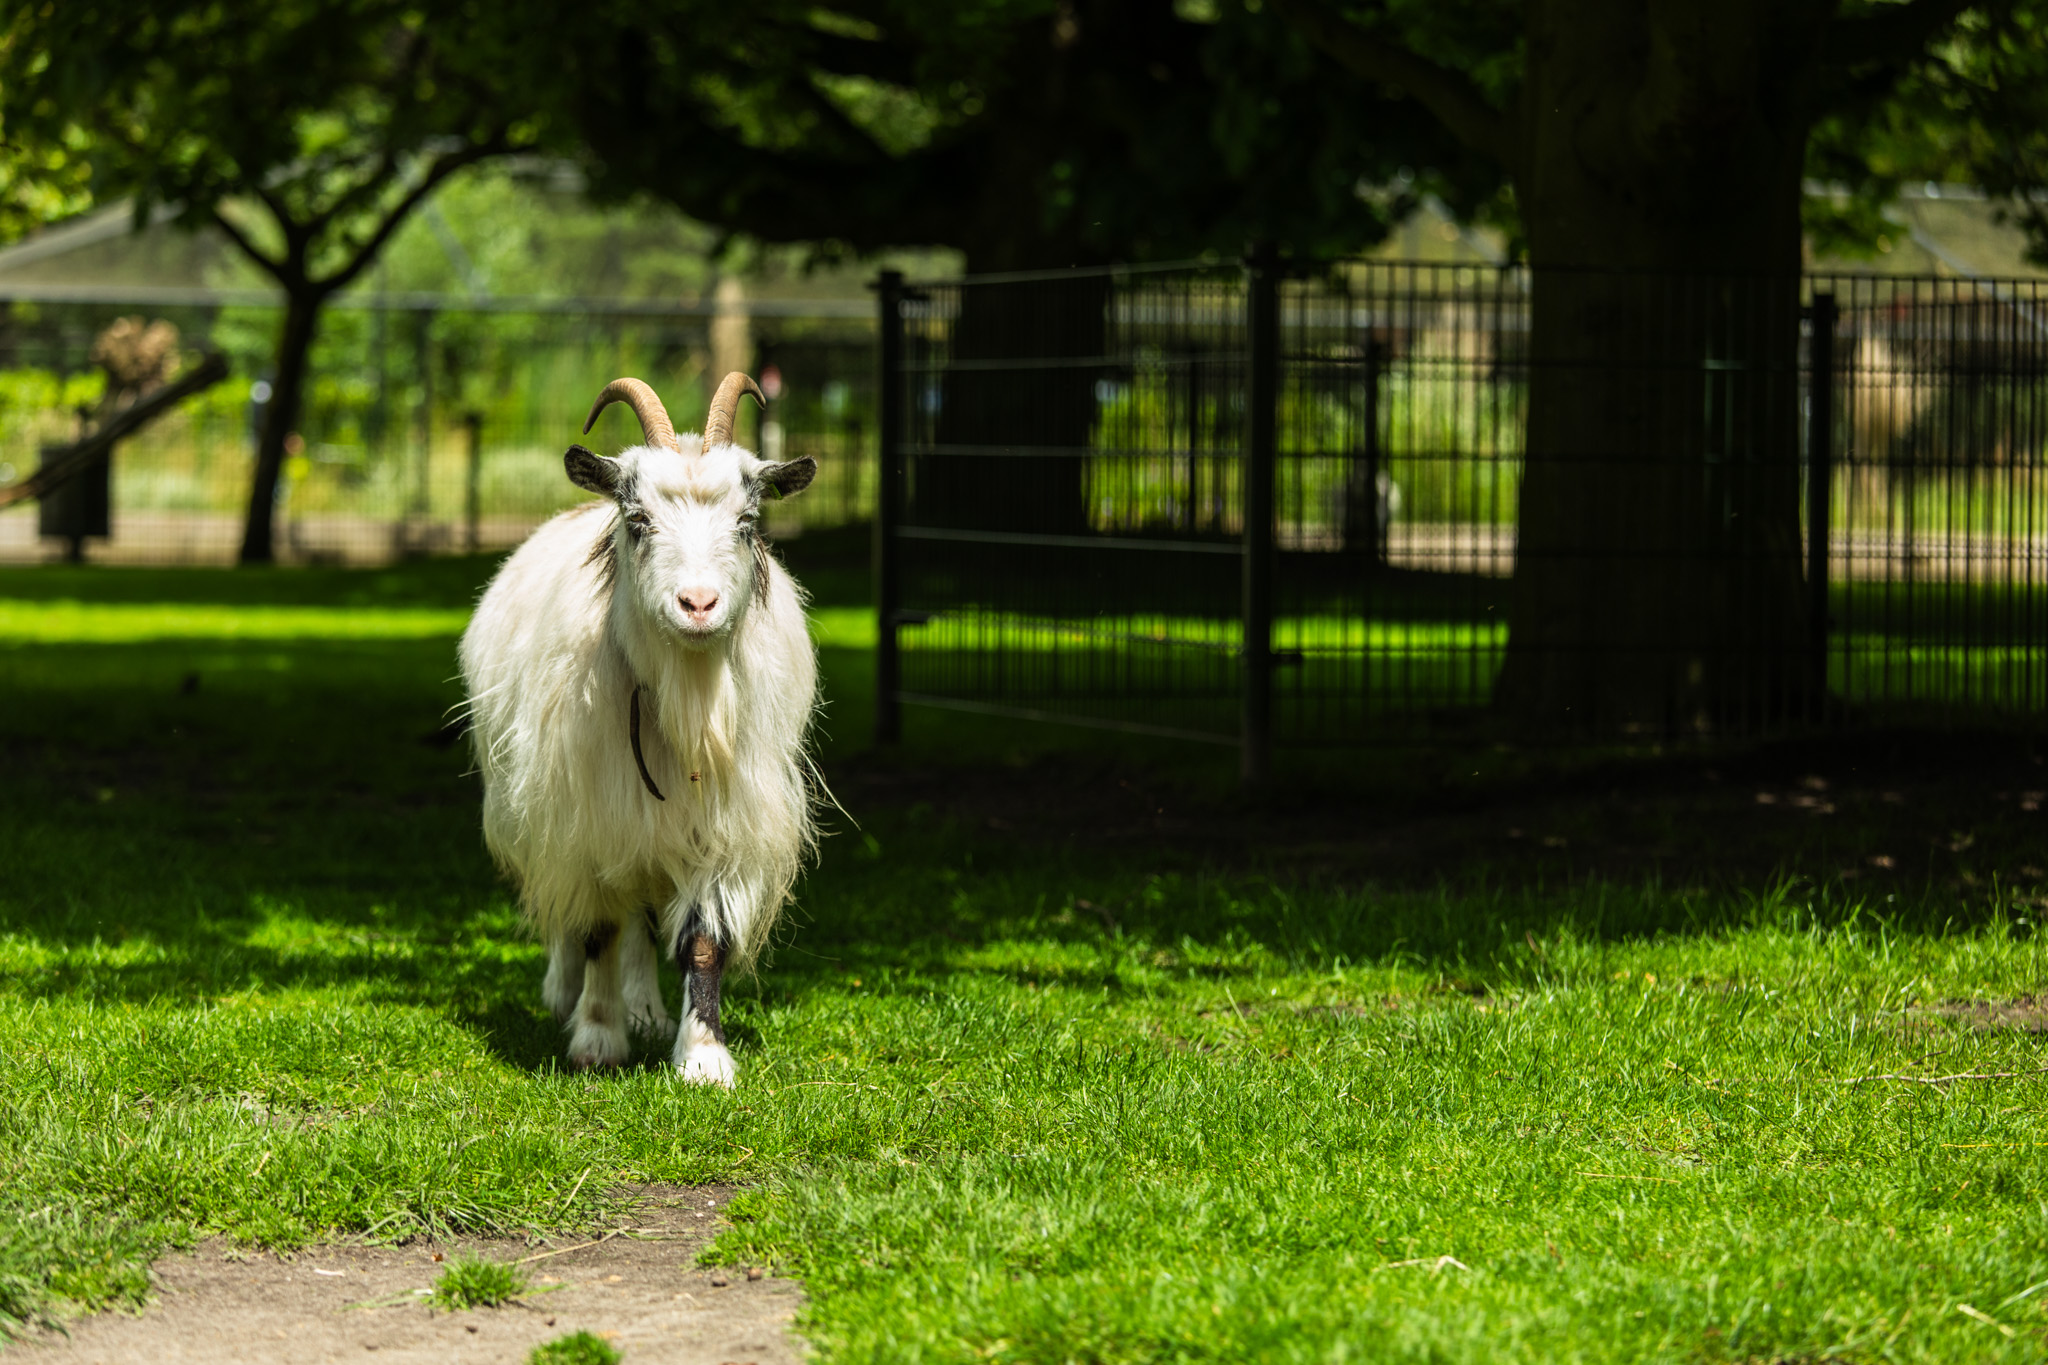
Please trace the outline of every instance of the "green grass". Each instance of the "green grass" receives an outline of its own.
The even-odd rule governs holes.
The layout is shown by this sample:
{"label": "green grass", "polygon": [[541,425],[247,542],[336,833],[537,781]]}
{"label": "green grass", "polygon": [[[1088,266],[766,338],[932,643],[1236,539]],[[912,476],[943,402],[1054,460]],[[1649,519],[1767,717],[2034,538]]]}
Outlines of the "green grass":
{"label": "green grass", "polygon": [[[811,1297],[800,1327],[826,1359],[849,1361],[2038,1361],[2048,1329],[2048,1059],[2037,1035],[1969,1028],[1928,1005],[2040,991],[2048,961],[2027,907],[1997,893],[1904,885],[1865,897],[1790,877],[1713,886],[1501,878],[1451,866],[1440,885],[1327,883],[1282,866],[1222,865],[1196,846],[1034,845],[946,822],[918,803],[859,802],[811,876],[771,964],[727,995],[740,1089],[713,1093],[674,1082],[657,1047],[618,1075],[569,1075],[537,992],[543,963],[482,851],[465,755],[430,742],[455,695],[451,636],[485,564],[372,573],[0,573],[0,1311],[11,1324],[140,1298],[152,1253],[212,1233],[284,1247],[327,1236],[511,1233],[587,1225],[625,1182],[723,1180],[746,1184],[712,1258],[801,1276]],[[965,718],[913,716],[912,763],[1002,760],[1072,738]],[[867,728],[863,639],[826,616],[827,757],[845,764]],[[1217,762],[1129,740],[1131,761]],[[2003,1074],[1933,1086],[1873,1077]]]}
{"label": "green grass", "polygon": [[481,1307],[498,1307],[519,1297],[528,1288],[526,1276],[516,1265],[499,1261],[458,1256],[447,1263],[427,1298],[433,1306],[452,1312]]}
{"label": "green grass", "polygon": [[528,1365],[618,1365],[623,1358],[620,1352],[602,1337],[587,1331],[579,1331],[536,1346],[528,1357]]}

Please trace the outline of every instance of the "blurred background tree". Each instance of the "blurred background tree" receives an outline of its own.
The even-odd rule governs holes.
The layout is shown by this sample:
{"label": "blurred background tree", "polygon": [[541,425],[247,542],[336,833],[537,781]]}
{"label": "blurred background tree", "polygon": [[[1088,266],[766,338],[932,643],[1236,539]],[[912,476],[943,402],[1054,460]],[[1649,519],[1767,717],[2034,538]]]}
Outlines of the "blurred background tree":
{"label": "blurred background tree", "polygon": [[361,275],[402,222],[448,177],[490,158],[543,147],[546,125],[526,78],[539,54],[515,4],[441,4],[426,8],[380,0],[247,0],[179,7],[110,0],[10,5],[0,59],[0,111],[10,142],[27,149],[67,148],[62,170],[84,179],[96,199],[132,198],[139,223],[162,205],[188,224],[213,224],[271,278],[284,295],[240,558],[246,563],[273,559],[273,507],[288,439],[295,428],[323,304]]}

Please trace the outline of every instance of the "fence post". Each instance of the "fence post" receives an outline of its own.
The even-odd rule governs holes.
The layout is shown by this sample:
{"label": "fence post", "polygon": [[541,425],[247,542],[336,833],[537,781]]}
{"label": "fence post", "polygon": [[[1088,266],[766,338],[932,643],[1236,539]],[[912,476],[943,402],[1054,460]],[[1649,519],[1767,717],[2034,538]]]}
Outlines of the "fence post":
{"label": "fence post", "polygon": [[1381,513],[1387,503],[1381,487],[1382,457],[1379,442],[1380,391],[1386,361],[1385,346],[1375,330],[1366,336],[1361,363],[1361,438],[1349,469],[1341,531],[1344,549],[1381,565],[1387,561],[1386,528]]}
{"label": "fence post", "polygon": [[1270,778],[1272,734],[1272,637],[1276,450],[1279,385],[1279,267],[1272,244],[1254,243],[1246,256],[1248,357],[1247,412],[1243,466],[1243,541],[1241,778],[1246,785],[1261,785]]}
{"label": "fence post", "polygon": [[[410,513],[420,518],[421,524],[412,534],[425,538],[425,522],[431,511],[431,472],[435,395],[434,391],[431,337],[434,315],[430,309],[422,309],[415,314],[415,364],[421,387],[418,415],[420,442]],[[408,545],[409,552],[418,552],[424,544]]]}
{"label": "fence post", "polygon": [[472,410],[465,414],[465,425],[467,429],[466,520],[466,550],[474,554],[480,549],[482,430],[483,416],[479,411]]}
{"label": "fence post", "polygon": [[873,574],[877,616],[874,737],[877,744],[893,744],[901,738],[900,663],[897,620],[900,598],[898,529],[902,513],[904,474],[902,454],[903,425],[903,333],[901,311],[904,278],[900,271],[884,270],[877,283],[879,309],[878,442],[878,479],[873,532]]}
{"label": "fence post", "polygon": [[1816,720],[1824,718],[1827,692],[1827,654],[1829,639],[1829,585],[1835,377],[1834,344],[1838,313],[1835,296],[1829,293],[1815,293],[1811,307],[1807,425],[1808,603],[1811,657],[1811,713]]}

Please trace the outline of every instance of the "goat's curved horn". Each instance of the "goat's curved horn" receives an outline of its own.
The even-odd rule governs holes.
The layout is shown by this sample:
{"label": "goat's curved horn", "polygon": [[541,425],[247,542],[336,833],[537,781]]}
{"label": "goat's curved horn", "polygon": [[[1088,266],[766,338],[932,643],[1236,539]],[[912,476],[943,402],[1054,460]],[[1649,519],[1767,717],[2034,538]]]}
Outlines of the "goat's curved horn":
{"label": "goat's curved horn", "polygon": [[618,378],[606,385],[591,408],[583,430],[587,434],[604,408],[615,402],[622,402],[629,406],[639,420],[646,443],[665,447],[671,450],[680,450],[678,439],[664,406],[650,386],[637,378]]}
{"label": "goat's curved horn", "polygon": [[731,443],[735,415],[740,396],[744,393],[751,394],[764,409],[767,401],[761,390],[752,378],[741,372],[733,371],[724,378],[713,397],[707,414],[704,432],[705,449]]}

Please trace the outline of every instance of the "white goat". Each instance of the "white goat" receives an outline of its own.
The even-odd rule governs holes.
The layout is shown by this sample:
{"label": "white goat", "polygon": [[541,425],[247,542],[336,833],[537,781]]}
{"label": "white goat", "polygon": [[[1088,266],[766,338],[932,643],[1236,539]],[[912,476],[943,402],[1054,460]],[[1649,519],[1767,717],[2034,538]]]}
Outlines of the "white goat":
{"label": "white goat", "polygon": [[771,464],[731,443],[733,414],[742,392],[762,398],[752,379],[734,372],[717,389],[702,438],[677,436],[654,390],[637,379],[616,379],[597,397],[584,432],[610,402],[626,403],[639,419],[646,442],[608,459],[575,444],[564,456],[569,479],[606,499],[564,512],[543,525],[507,561],[486,591],[460,645],[475,752],[484,780],[484,838],[550,950],[543,998],[570,1030],[569,1058],[577,1068],[617,1065],[628,1057],[628,1024],[653,1032],[669,1028],[657,977],[656,943],[673,952],[685,982],[673,1061],[687,1079],[733,1085],[734,1068],[718,1015],[722,971],[752,965],[816,836],[802,744],[814,709],[816,667],[799,586],[768,550],[758,528],[760,499],[798,493],[816,474],[812,458]]}

